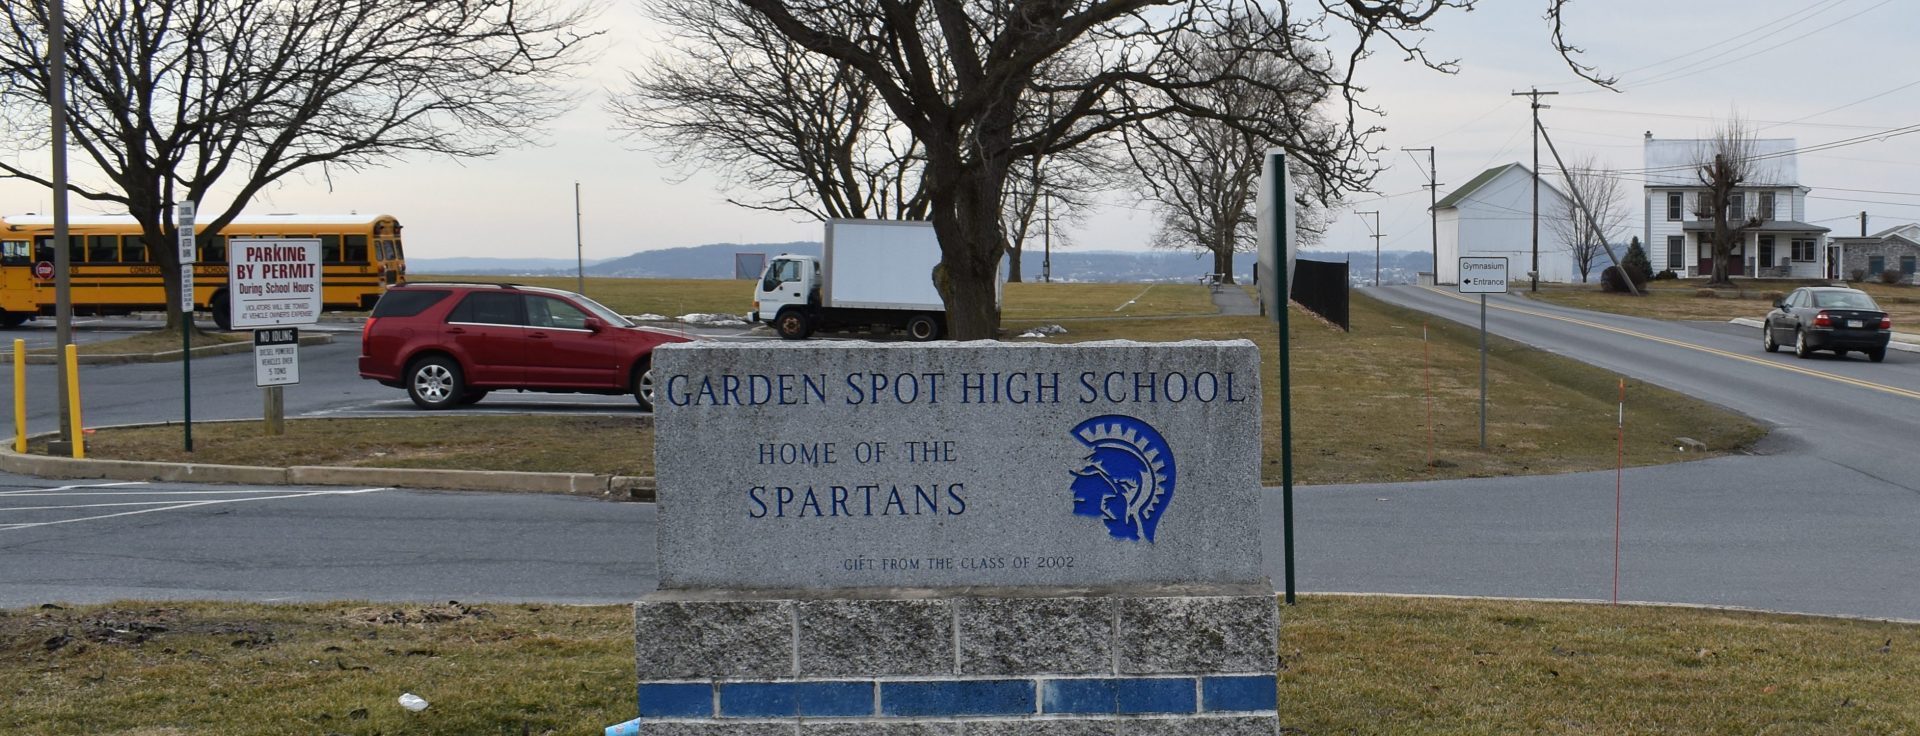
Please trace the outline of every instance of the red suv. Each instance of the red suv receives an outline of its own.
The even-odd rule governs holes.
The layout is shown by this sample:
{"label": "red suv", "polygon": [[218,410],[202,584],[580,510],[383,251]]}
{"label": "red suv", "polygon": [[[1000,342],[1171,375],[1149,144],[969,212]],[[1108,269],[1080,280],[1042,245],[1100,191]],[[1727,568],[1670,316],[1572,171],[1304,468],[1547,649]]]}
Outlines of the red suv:
{"label": "red suv", "polygon": [[445,283],[412,283],[387,289],[363,327],[359,375],[407,391],[414,404],[429,410],[476,403],[493,390],[618,394],[633,393],[642,409],[651,411],[654,391],[650,355],[662,343],[691,341],[686,335],[641,328],[583,295],[560,290],[501,284]]}

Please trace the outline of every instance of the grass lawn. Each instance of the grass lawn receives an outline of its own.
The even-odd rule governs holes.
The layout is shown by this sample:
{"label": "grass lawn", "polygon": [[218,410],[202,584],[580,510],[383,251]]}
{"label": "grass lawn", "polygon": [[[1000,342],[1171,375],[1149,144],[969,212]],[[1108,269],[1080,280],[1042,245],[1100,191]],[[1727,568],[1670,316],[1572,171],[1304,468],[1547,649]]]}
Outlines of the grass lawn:
{"label": "grass lawn", "polygon": [[[130,460],[271,466],[318,465],[546,472],[578,472],[618,475],[652,475],[653,463],[651,419],[637,413],[633,417],[495,416],[454,417],[434,416],[365,419],[289,419],[285,437],[267,437],[260,421],[203,423],[195,425],[195,453],[183,452],[179,426],[99,430],[87,438],[88,457]],[[44,444],[29,447],[34,454],[44,454]]]}
{"label": "grass lawn", "polygon": [[[156,329],[119,338],[87,343],[77,343],[77,352],[82,355],[111,355],[173,352],[181,349],[181,337],[178,333]],[[193,346],[197,348],[252,340],[250,334],[245,332],[218,332],[207,331],[195,333],[192,338]],[[54,355],[57,351],[51,346],[28,349],[28,355]],[[10,342],[3,346],[9,353],[12,347]]]}
{"label": "grass lawn", "polygon": [[[1074,284],[1024,282],[1005,285],[1004,310],[1007,319],[1039,319],[1056,320],[1089,317],[1153,316],[1175,314],[1211,314],[1215,311],[1205,287],[1195,284],[1151,284],[1129,283]],[[750,312],[755,282],[743,280],[597,278],[586,278],[586,295],[625,315],[649,313],[673,317],[694,313],[742,314]],[[409,275],[412,283],[438,280],[498,283],[507,282],[575,291],[576,279],[565,277],[524,277],[433,275]]]}
{"label": "grass lawn", "polygon": [[[1614,467],[1616,450],[1615,415],[1619,386],[1613,374],[1498,338],[1490,341],[1488,449],[1478,447],[1478,332],[1443,320],[1430,320],[1430,343],[1420,339],[1427,316],[1356,295],[1352,301],[1352,333],[1343,333],[1297,311],[1292,340],[1296,482],[1314,484],[1558,473]],[[98,458],[275,466],[346,465],[651,475],[651,425],[637,417],[446,417],[423,415],[416,418],[290,420],[290,441],[265,439],[259,422],[208,423],[196,429],[196,453],[181,452],[177,427],[99,430],[89,441],[89,456]],[[1738,449],[1760,438],[1764,429],[1748,420],[1662,388],[1629,381],[1627,462],[1636,467],[1701,457],[1672,452],[1674,437],[1694,437],[1718,452]],[[1280,433],[1276,327],[1260,317],[1163,316],[1152,319],[1073,319],[1062,342],[1123,338],[1151,341],[1249,338],[1261,345],[1266,386],[1263,481],[1281,482]],[[1143,289],[1130,284],[1130,294],[1096,285],[1036,285],[1030,303],[1071,302],[1080,288],[1096,295],[1079,302],[1125,302]],[[1205,293],[1203,286],[1175,285],[1150,289],[1172,295],[1155,309],[1178,309],[1185,289]],[[1010,331],[1057,321],[1050,317],[1006,321]],[[1428,409],[1433,419],[1429,465]]]}
{"label": "grass lawn", "polygon": [[[160,736],[267,734],[586,734],[635,716],[632,609],[616,606],[140,603],[85,607],[0,610],[0,732],[52,736],[113,734]],[[1279,699],[1283,726],[1305,734],[1687,733],[1898,734],[1920,730],[1920,698],[1911,686],[1920,666],[1920,626],[1703,610],[1505,602],[1309,596],[1282,614]],[[427,699],[429,709],[411,714],[395,702],[406,691]]]}
{"label": "grass lawn", "polygon": [[[1343,333],[1296,309],[1291,337],[1295,480],[1307,484],[1365,482],[1556,473],[1611,468],[1616,462],[1617,375],[1496,337],[1489,339],[1488,449],[1479,449],[1478,330],[1389,305],[1356,293],[1351,300],[1351,333]],[[1628,380],[1626,463],[1637,466],[1701,457],[1676,455],[1671,441],[1682,435],[1699,439],[1718,452],[1740,448],[1760,438],[1765,430],[1749,420],[1666,389]],[[1263,481],[1277,484],[1281,478],[1280,396],[1277,387],[1277,325],[1259,316],[1071,322],[1068,333],[1050,339],[1059,342],[1127,338],[1151,341],[1248,338],[1261,345],[1265,388]],[[1428,408],[1431,412],[1434,466],[1429,466]],[[1009,321],[1010,328],[1022,329],[1035,324]],[[1422,342],[1423,324],[1432,340]]]}
{"label": "grass lawn", "polygon": [[[1772,302],[1795,288],[1806,285],[1828,285],[1827,281],[1795,281],[1736,279],[1737,289],[1715,290],[1712,299],[1699,295],[1705,287],[1701,280],[1655,282],[1649,285],[1646,296],[1637,298],[1629,295],[1602,292],[1597,284],[1573,285],[1543,285],[1537,294],[1517,289],[1515,293],[1562,305],[1597,311],[1671,320],[1725,321],[1741,317],[1761,319],[1772,309]],[[1920,332],[1920,287],[1857,283],[1847,285],[1867,291],[1892,318],[1896,331]]]}

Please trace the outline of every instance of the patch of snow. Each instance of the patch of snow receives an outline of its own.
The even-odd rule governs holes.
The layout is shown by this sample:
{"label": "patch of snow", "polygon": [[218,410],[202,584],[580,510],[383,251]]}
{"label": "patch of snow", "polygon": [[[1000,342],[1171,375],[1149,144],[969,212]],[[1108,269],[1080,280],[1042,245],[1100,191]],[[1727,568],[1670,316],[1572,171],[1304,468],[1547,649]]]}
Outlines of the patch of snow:
{"label": "patch of snow", "polygon": [[679,316],[678,320],[683,323],[713,326],[742,326],[749,324],[739,315],[709,313],[696,313]]}
{"label": "patch of snow", "polygon": [[646,313],[638,315],[625,315],[628,320],[640,322],[662,322],[671,321],[670,318],[663,315],[652,313]]}
{"label": "patch of snow", "polygon": [[1055,324],[1034,327],[1016,337],[1021,338],[1042,338],[1053,335],[1066,334],[1067,330],[1062,325]]}

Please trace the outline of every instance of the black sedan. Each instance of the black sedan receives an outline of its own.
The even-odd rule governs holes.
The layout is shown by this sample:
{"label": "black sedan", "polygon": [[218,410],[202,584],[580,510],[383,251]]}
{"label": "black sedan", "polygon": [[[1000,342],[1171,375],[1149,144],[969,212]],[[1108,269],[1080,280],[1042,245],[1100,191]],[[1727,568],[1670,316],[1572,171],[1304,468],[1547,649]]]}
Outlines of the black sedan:
{"label": "black sedan", "polygon": [[1763,347],[1768,352],[1776,352],[1782,344],[1791,344],[1797,357],[1808,358],[1815,350],[1829,350],[1842,357],[1849,351],[1859,351],[1875,362],[1884,361],[1892,330],[1891,319],[1867,293],[1856,289],[1835,287],[1806,287],[1797,289],[1775,303],[1775,308],[1767,315],[1763,329]]}

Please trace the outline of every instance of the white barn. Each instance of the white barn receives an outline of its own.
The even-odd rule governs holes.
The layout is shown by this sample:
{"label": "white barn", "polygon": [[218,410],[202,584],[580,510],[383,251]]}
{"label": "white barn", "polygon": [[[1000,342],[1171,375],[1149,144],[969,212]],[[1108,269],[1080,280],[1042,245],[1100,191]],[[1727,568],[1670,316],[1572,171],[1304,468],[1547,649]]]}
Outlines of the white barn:
{"label": "white barn", "polygon": [[[1533,223],[1534,181],[1532,171],[1518,162],[1488,169],[1434,204],[1437,223],[1437,283],[1457,284],[1459,256],[1508,257],[1509,271],[1514,282],[1525,282],[1534,258]],[[1580,280],[1571,248],[1549,221],[1565,210],[1568,198],[1544,178],[1539,185],[1539,280],[1551,282],[1570,282]],[[1592,268],[1592,276],[1597,279],[1601,267]]]}

